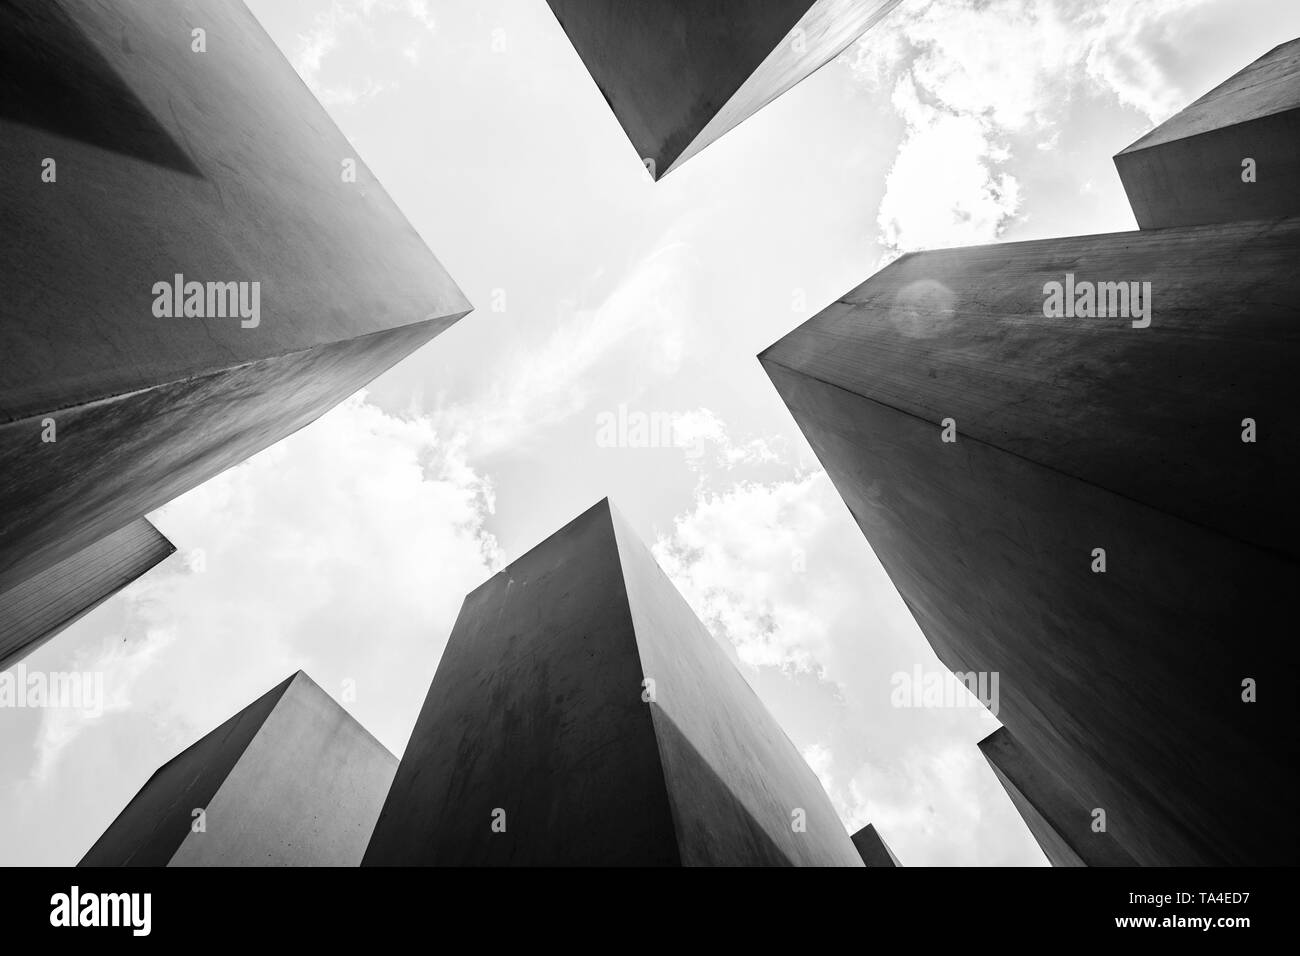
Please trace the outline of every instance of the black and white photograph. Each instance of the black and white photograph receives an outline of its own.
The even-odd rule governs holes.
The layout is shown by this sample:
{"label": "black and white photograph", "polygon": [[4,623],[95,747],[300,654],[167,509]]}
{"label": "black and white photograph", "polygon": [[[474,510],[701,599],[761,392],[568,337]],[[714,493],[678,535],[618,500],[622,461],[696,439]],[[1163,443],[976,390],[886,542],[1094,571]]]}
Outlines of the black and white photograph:
{"label": "black and white photograph", "polygon": [[[1239,944],[1285,925],[1288,873],[1300,860],[1300,667],[1293,597],[1300,592],[1300,4],[1294,0],[0,0],[0,873],[11,940],[190,940],[240,919],[246,939],[340,945],[353,908],[391,907],[391,933],[455,913],[472,926],[528,925],[522,910],[472,917],[456,901],[508,893],[557,916],[546,896],[623,901],[756,893],[828,926],[861,911],[925,934],[1001,911],[1003,942],[1051,937]],[[734,872],[769,867],[896,869],[895,874],[769,878]],[[674,866],[730,870],[693,885],[632,872]]]}

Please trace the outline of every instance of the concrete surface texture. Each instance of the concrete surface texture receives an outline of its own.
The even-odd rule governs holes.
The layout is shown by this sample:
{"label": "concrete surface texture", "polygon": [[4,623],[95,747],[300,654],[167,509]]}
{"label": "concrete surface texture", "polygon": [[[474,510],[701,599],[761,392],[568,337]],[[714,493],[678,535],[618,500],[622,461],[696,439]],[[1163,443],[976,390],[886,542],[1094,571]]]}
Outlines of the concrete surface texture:
{"label": "concrete surface texture", "polygon": [[872,867],[897,867],[902,865],[889,847],[872,824],[868,824],[852,835],[852,841],[862,859],[865,866]]}
{"label": "concrete surface texture", "polygon": [[[1087,806],[1106,809],[1110,834],[1140,864],[1295,862],[1297,825],[1287,805],[1296,783],[1296,696],[1292,683],[1262,676],[1289,674],[1296,659],[1284,603],[1297,578],[1297,506],[1294,498],[1300,434],[1289,418],[1300,338],[1294,319],[1300,276],[1294,271],[1300,221],[1283,221],[1074,238],[913,254],[898,260],[765,351],[760,360],[935,650],[949,669],[1001,674],[1001,722]],[[1144,329],[1123,318],[1047,318],[1044,287],[1068,273],[1082,280],[1151,282],[1152,315]],[[1269,699],[1243,703],[1242,681],[1268,681]],[[1268,422],[1268,437],[1243,443],[1243,418]],[[1106,569],[1094,572],[1097,548],[1105,549]],[[955,441],[943,441],[947,418]]]}
{"label": "concrete surface texture", "polygon": [[657,180],[838,55],[901,1],[897,0],[583,0],[548,0],[551,8],[641,159]]}
{"label": "concrete surface texture", "polygon": [[[356,866],[359,862],[397,766],[397,759],[304,673],[300,670],[159,769],[82,859],[80,866]],[[204,810],[201,832],[195,829],[195,810]]]}
{"label": "concrete surface texture", "polygon": [[[1114,161],[1138,223],[1142,229],[1300,216],[1300,42],[1298,38],[1275,48],[1117,154]],[[1253,173],[1247,181],[1245,160],[1253,160]]]}
{"label": "concrete surface texture", "polygon": [[365,865],[784,865],[801,864],[862,865],[816,776],[616,511],[603,500],[468,595],[435,675],[365,857]]}
{"label": "concrete surface texture", "polygon": [[0,671],[8,668],[165,559],[177,549],[145,519],[138,519],[41,573],[27,579],[0,595]]}
{"label": "concrete surface texture", "polygon": [[[39,573],[310,421],[467,313],[470,305],[249,12],[239,3],[209,0],[185,3],[17,0],[0,8],[0,166],[29,174],[11,179],[3,197],[7,228],[0,233],[7,292],[0,310],[0,591]],[[175,285],[178,275],[192,314],[175,315],[175,296],[159,295],[157,285]],[[244,313],[235,314],[229,293],[243,293]],[[205,283],[202,296],[189,297],[187,282]],[[57,428],[56,441],[45,438],[49,419]]]}
{"label": "concrete surface texture", "polygon": [[1018,742],[1004,726],[981,741],[979,748],[1049,861],[1054,866],[1134,866],[1134,861],[1103,827],[1105,821],[1093,813],[1096,809],[1081,802],[1050,768],[1042,764]]}

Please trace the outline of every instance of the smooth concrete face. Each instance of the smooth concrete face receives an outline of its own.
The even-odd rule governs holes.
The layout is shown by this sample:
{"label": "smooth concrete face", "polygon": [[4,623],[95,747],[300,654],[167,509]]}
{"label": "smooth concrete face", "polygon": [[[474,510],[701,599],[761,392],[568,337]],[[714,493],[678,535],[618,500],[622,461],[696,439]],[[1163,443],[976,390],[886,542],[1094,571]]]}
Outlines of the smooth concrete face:
{"label": "smooth concrete face", "polygon": [[[0,166],[14,172],[3,198],[6,228],[0,235],[7,293],[0,308],[0,578],[0,590],[59,561],[309,421],[464,315],[470,305],[248,11],[240,3],[212,0],[185,3],[19,0],[0,7]],[[175,274],[200,282],[259,283],[259,321],[252,328],[240,317],[156,317],[154,283],[173,283]],[[205,401],[191,416],[169,409],[176,395]],[[41,441],[46,417],[57,423],[57,444]],[[191,50],[193,29],[205,30],[206,53]],[[56,182],[42,182],[43,160],[55,160]],[[356,159],[356,182],[344,181],[344,161]],[[305,377],[268,382],[268,375]]]}
{"label": "smooth concrete face", "polygon": [[93,544],[60,563],[0,594],[0,670],[7,669],[176,551],[175,546],[145,519],[139,519]]}
{"label": "smooth concrete face", "polygon": [[[608,503],[602,501],[470,594],[462,608],[366,854],[366,865],[651,865],[861,863],[811,771],[721,651]],[[806,810],[807,833],[791,832],[793,808]],[[504,833],[492,830],[496,810],[504,811]]]}
{"label": "smooth concrete face", "polygon": [[[954,418],[960,435],[1291,558],[1300,557],[1300,511],[1292,492],[1300,447],[1300,431],[1288,421],[1295,394],[1293,369],[1300,354],[1300,325],[1294,320],[1300,295],[1300,219],[1054,239],[909,254],[895,261],[761,354],[765,367],[782,366],[933,424],[936,437],[943,418]],[[1136,328],[1125,318],[1045,318],[1045,283],[1064,282],[1068,272],[1082,282],[1151,282],[1153,310],[1149,328]],[[1242,419],[1256,418],[1262,438],[1254,445],[1241,442]]]}
{"label": "smooth concrete face", "polygon": [[897,867],[902,865],[872,824],[868,824],[853,834],[852,841],[865,866],[872,867]]}
{"label": "smooth concrete face", "polygon": [[[1052,767],[1084,806],[1106,809],[1109,832],[1139,864],[1295,862],[1296,828],[1289,806],[1297,765],[1294,688],[1265,676],[1291,673],[1296,660],[1283,601],[1297,580],[1293,538],[1277,531],[1295,527],[1293,429],[1287,427],[1285,369],[1295,367],[1297,335],[1286,327],[1284,303],[1295,301],[1294,275],[1275,268],[1295,233],[1291,224],[1218,234],[1171,230],[1165,257],[1156,255],[1150,234],[1027,243],[906,256],[765,352],[762,363],[942,662],[953,670],[1000,673],[1002,721],[1039,761]],[[1148,330],[1096,319],[1042,318],[1042,282],[1068,269],[1093,278],[1153,278],[1156,314]],[[1272,420],[1271,449],[1239,442],[1243,405]],[[1270,698],[1251,705],[1240,701],[1245,677],[1269,682]],[[957,442],[942,442],[940,420],[956,419]],[[1098,546],[1107,551],[1107,573],[1090,570]],[[1105,269],[1095,266],[1109,239],[1113,245]]]}
{"label": "smooth concrete face", "polygon": [[[1143,229],[1298,216],[1300,212],[1300,57],[1300,39],[1280,45],[1119,153],[1114,160],[1139,226]],[[1254,182],[1243,181],[1243,160],[1255,160]]]}
{"label": "smooth concrete face", "polygon": [[901,0],[817,0],[807,10],[792,30],[771,51],[665,171],[665,175],[842,53],[855,41],[898,5]]}
{"label": "smooth concrete face", "polygon": [[1052,770],[1041,763],[1017,741],[1004,726],[979,743],[979,748],[1052,866],[1134,866],[1135,862],[1114,839],[1108,830],[1098,829],[1103,820],[1093,815],[1094,808],[1084,805]]}
{"label": "smooth concrete face", "polygon": [[[641,700],[641,666],[616,543],[604,503],[579,517],[466,596],[363,861],[368,865],[674,865],[680,861],[650,712]],[[504,833],[492,830],[496,810],[504,811]]]}
{"label": "smooth concrete face", "polygon": [[900,1],[890,0],[677,0],[547,0],[642,161],[653,161],[652,175],[658,179],[843,51],[847,46]]}
{"label": "smooth concrete face", "polygon": [[654,699],[649,703],[683,865],[861,865],[850,839],[814,772],[619,513],[610,507],[644,677],[654,681]]}
{"label": "smooth concrete face", "polygon": [[206,807],[206,833],[189,832],[170,862],[174,866],[355,866],[360,863],[399,761],[304,673],[299,671]]}
{"label": "smooth concrete face", "polygon": [[291,676],[157,770],[80,861],[79,866],[167,866],[192,829],[195,809],[205,809],[293,680]]}
{"label": "smooth concrete face", "polygon": [[[356,866],[359,862],[397,766],[397,760],[301,670],[158,770],[82,860],[82,866],[152,865],[193,866]],[[204,831],[193,831],[195,809],[204,810]]]}

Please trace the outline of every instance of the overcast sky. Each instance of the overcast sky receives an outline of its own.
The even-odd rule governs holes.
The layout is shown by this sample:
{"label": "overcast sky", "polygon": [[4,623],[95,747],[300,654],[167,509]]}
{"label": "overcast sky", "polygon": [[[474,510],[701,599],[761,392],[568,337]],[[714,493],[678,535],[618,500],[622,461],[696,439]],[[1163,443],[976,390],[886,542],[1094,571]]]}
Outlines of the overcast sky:
{"label": "overcast sky", "polygon": [[[1300,35],[1300,3],[1283,0],[908,0],[855,47],[655,185],[543,0],[252,0],[253,11],[477,310],[320,421],[151,515],[181,551],[24,661],[29,670],[105,672],[106,712],[97,718],[64,709],[0,713],[0,863],[74,864],[158,766],[300,667],[337,698],[355,680],[351,713],[400,756],[465,593],[606,495],[622,511],[821,777],[849,830],[873,822],[906,865],[1046,864],[975,745],[998,725],[981,707],[909,709],[890,706],[893,673],[943,670],[753,356],[905,250],[1135,229],[1111,156],[1272,46]],[[598,426],[622,404],[628,412],[678,417],[683,447],[606,447]]]}

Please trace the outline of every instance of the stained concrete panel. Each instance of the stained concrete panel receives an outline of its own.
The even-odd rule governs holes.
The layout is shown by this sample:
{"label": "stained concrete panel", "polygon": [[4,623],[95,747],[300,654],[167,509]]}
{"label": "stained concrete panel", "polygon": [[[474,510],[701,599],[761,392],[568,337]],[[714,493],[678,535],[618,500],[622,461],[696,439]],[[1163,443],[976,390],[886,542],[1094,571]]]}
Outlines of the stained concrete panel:
{"label": "stained concrete panel", "polygon": [[870,867],[897,867],[902,865],[889,847],[872,824],[868,824],[853,834],[852,840],[863,861],[864,865]]}
{"label": "stained concrete panel", "polygon": [[1107,829],[1099,829],[1106,821],[1094,814],[1094,808],[1082,803],[1051,769],[1041,763],[1019,743],[1007,728],[1003,727],[981,741],[979,748],[1052,866],[1132,866],[1136,863],[1113,838]]}
{"label": "stained concrete panel", "polygon": [[[38,573],[311,420],[469,312],[468,302],[246,8],[225,0],[186,3],[16,0],[0,9],[0,81],[8,99],[0,114],[0,163],[8,172],[0,247],[7,293],[0,307],[0,591]],[[260,319],[254,327],[238,316],[155,317],[155,283],[172,283],[178,273],[187,281],[260,283]],[[40,440],[47,417],[57,424],[57,443]],[[41,181],[46,157],[57,161],[55,183]],[[193,51],[193,29],[205,30],[206,52]],[[345,181],[344,162],[355,160],[356,182]]]}
{"label": "stained concrete panel", "polygon": [[[1138,224],[1143,229],[1299,216],[1300,212],[1300,42],[1298,38],[1275,48],[1117,154],[1114,160]],[[1243,181],[1243,160],[1255,160],[1255,180]]]}
{"label": "stained concrete panel", "polygon": [[[604,500],[468,595],[441,661],[367,851],[366,865],[547,865],[862,864],[815,776],[617,513]],[[802,810],[807,832],[793,832],[794,810]],[[504,831],[493,832],[494,811],[504,811]]]}
{"label": "stained concrete panel", "polygon": [[[1296,659],[1282,602],[1297,581],[1295,479],[1297,434],[1286,418],[1293,394],[1287,371],[1300,358],[1294,321],[1297,276],[1279,265],[1294,257],[1297,223],[1285,222],[1058,240],[916,254],[897,261],[764,352],[760,360],[931,644],[949,669],[1001,673],[1001,720],[1043,764],[1049,764],[1084,805],[1106,809],[1110,834],[1140,864],[1294,862],[1297,827],[1286,804],[1296,782],[1295,693],[1290,681],[1272,682],[1269,702],[1242,703],[1241,680],[1291,672]],[[1043,285],[1068,270],[1091,279],[1152,280],[1155,312],[1149,329],[1103,319],[1047,319],[1042,315]],[[1247,415],[1270,422],[1268,443],[1242,444],[1240,420]],[[955,419],[957,442],[942,442],[940,421]],[[1090,570],[1097,547],[1107,551],[1107,572]]]}
{"label": "stained concrete panel", "polygon": [[139,519],[98,541],[62,562],[0,594],[0,670],[8,668],[155,566],[175,551],[175,547],[145,519]]}
{"label": "stained concrete panel", "polygon": [[653,161],[652,173],[657,180],[831,60],[897,5],[897,0],[633,0],[547,0],[641,159]]}
{"label": "stained concrete panel", "polygon": [[[81,866],[354,866],[359,862],[397,766],[397,759],[304,673],[300,670],[159,769],[82,859]],[[204,832],[193,831],[194,809],[204,809]]]}

